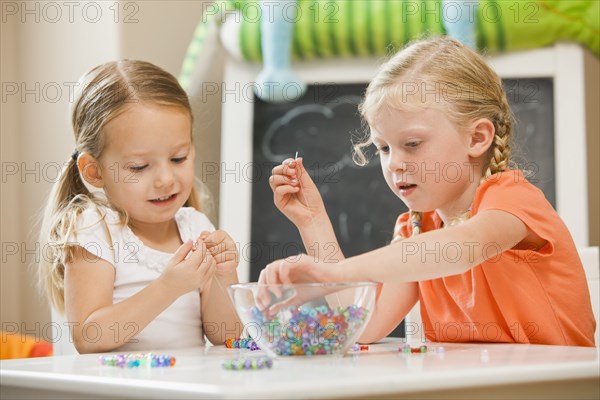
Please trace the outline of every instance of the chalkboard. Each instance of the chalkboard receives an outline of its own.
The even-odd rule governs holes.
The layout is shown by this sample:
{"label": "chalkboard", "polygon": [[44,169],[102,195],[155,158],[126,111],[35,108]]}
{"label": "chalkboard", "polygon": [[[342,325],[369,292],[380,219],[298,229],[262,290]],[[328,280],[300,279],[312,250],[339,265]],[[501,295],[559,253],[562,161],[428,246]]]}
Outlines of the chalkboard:
{"label": "chalkboard", "polygon": [[516,126],[514,132],[514,140],[511,156],[521,169],[529,174],[528,179],[544,192],[546,198],[556,209],[556,198],[554,132],[554,107],[553,80],[549,78],[538,78],[534,79],[503,79],[503,85],[510,105],[516,119]]}
{"label": "chalkboard", "polygon": [[304,158],[304,164],[320,191],[344,255],[352,256],[383,246],[391,240],[395,218],[407,209],[389,189],[382,175],[379,162],[376,157],[365,167],[357,167],[351,160],[351,135],[360,132],[361,122],[356,108],[367,85],[361,83],[337,86],[335,98],[328,91],[319,91],[319,87],[311,86],[302,100],[289,104],[268,104],[256,99],[254,110],[254,140],[253,155],[255,165],[264,166],[261,172],[262,179],[253,179],[251,238],[253,245],[250,262],[251,268],[251,280],[257,279],[261,269],[273,259],[304,252],[300,237],[294,226],[274,206],[272,192],[268,184],[271,168],[297,153]]}
{"label": "chalkboard", "polygon": [[[351,137],[362,130],[357,108],[367,84],[335,84],[335,91],[323,86],[310,86],[305,96],[296,102],[283,104],[269,104],[255,98],[253,130],[253,157],[254,173],[252,189],[250,281],[256,281],[262,268],[271,261],[305,251],[297,230],[275,207],[268,179],[272,168],[298,152],[321,193],[341,248],[345,256],[353,256],[388,244],[392,237],[394,224],[398,215],[408,209],[391,191],[384,180],[378,158],[374,156],[366,167],[359,167],[353,164],[351,157]],[[552,79],[506,79],[504,84],[509,102],[518,122],[514,131],[516,161],[525,169],[532,173],[530,180],[543,190],[549,201],[554,205],[555,197],[554,172],[554,140]],[[392,335],[402,336],[401,328]]]}

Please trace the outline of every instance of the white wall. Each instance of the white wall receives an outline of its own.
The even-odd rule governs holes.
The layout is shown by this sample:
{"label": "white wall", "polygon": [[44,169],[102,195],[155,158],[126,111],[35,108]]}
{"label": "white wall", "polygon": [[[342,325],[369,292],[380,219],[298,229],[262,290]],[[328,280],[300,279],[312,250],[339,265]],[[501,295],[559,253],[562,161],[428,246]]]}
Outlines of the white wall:
{"label": "white wall", "polygon": [[[42,207],[46,196],[56,176],[57,167],[68,160],[74,145],[68,114],[70,87],[88,69],[106,61],[123,58],[145,59],[159,65],[177,76],[188,44],[203,9],[202,1],[77,1],[73,2],[13,1],[2,1],[1,60],[2,101],[1,106],[1,151],[2,161],[1,222],[2,264],[1,268],[0,319],[4,330],[20,329],[42,337],[50,335],[45,328],[51,319],[47,301],[39,296],[34,285],[35,262],[41,252],[35,250],[37,235],[34,219]],[[214,125],[200,133],[211,138],[220,131],[220,124]],[[199,154],[219,154],[218,149],[202,148]],[[218,143],[218,139],[211,139],[211,143]]]}

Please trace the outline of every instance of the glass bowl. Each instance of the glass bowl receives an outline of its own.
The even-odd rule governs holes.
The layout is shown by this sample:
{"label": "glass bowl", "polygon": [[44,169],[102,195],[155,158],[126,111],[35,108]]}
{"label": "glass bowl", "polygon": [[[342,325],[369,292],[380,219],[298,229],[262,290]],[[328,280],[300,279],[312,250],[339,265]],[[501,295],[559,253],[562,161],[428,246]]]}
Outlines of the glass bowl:
{"label": "glass bowl", "polygon": [[271,356],[314,355],[343,355],[354,345],[366,326],[373,311],[375,301],[377,284],[373,282],[351,283],[264,284],[248,283],[229,285],[228,290],[238,315],[244,325],[244,335],[252,337],[261,349]]}

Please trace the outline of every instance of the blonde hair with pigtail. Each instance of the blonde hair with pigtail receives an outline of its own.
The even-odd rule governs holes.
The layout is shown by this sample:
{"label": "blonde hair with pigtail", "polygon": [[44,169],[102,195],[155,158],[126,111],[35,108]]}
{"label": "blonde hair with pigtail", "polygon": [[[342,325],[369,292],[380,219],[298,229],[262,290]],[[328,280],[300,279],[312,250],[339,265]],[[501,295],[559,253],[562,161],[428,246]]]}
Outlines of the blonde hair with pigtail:
{"label": "blonde hair with pigtail", "polygon": [[[495,130],[493,142],[489,150],[489,161],[482,168],[482,181],[511,167],[510,154],[513,125],[513,117],[500,79],[479,54],[456,40],[448,37],[440,37],[414,42],[385,62],[367,88],[364,100],[359,107],[360,114],[367,125],[372,126],[379,112],[387,108],[405,110],[432,108],[441,108],[453,123],[461,130],[479,118],[487,118],[493,123]],[[373,143],[370,133],[366,134],[354,142],[353,160],[359,165],[365,165],[368,161],[366,150]],[[409,220],[404,224],[412,224],[412,237],[421,233],[422,213],[411,210]],[[448,225],[456,225],[468,219],[471,215],[470,211],[452,220]],[[402,239],[402,227],[397,225],[392,242]]]}
{"label": "blonde hair with pigtail", "polygon": [[[40,243],[44,253],[39,265],[38,282],[42,291],[46,293],[55,309],[60,312],[64,312],[64,282],[65,264],[72,260],[74,244],[67,241],[72,237],[79,217],[83,211],[91,207],[110,207],[118,211],[124,224],[128,224],[128,217],[124,210],[117,209],[100,191],[89,191],[78,169],[77,158],[79,154],[87,153],[98,160],[104,148],[103,127],[110,121],[128,109],[134,103],[145,103],[183,108],[193,119],[189,101],[187,95],[173,75],[146,61],[124,60],[103,64],[93,69],[83,76],[78,83],[76,96],[71,109],[71,119],[75,140],[75,151],[63,169],[60,177],[51,190],[43,215],[40,234]],[[194,187],[185,205],[202,211],[202,205],[209,196],[202,185],[198,189]]]}

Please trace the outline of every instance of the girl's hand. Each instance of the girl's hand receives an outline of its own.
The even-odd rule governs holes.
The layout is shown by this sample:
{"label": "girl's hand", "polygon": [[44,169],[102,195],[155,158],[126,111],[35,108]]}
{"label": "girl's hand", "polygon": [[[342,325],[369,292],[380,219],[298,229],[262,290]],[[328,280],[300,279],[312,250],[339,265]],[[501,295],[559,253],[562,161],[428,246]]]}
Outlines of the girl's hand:
{"label": "girl's hand", "polygon": [[272,262],[261,271],[258,283],[272,286],[265,286],[260,288],[257,294],[257,306],[268,315],[272,315],[282,308],[292,305],[299,305],[305,302],[335,292],[341,288],[333,286],[308,286],[294,289],[290,287],[286,288],[286,284],[300,283],[333,282],[343,281],[339,265],[316,260],[309,255],[303,254]]}
{"label": "girl's hand", "polygon": [[228,233],[221,230],[217,230],[211,233],[206,231],[201,233],[200,238],[206,245],[206,247],[216,262],[216,273],[219,275],[224,275],[235,271],[239,263],[239,253],[235,243]]}
{"label": "girl's hand", "polygon": [[182,295],[193,290],[198,290],[202,291],[206,284],[210,282],[216,271],[217,265],[213,257],[208,250],[204,242],[200,241],[194,243],[188,241],[180,246],[159,278],[164,282],[169,289],[180,295]]}
{"label": "girl's hand", "polygon": [[334,280],[328,280],[327,274],[325,273],[327,268],[323,268],[323,263],[308,255],[304,254],[293,256],[287,258],[274,261],[266,266],[260,273],[258,283],[263,284],[280,284],[303,283],[325,282]]}
{"label": "girl's hand", "polygon": [[274,193],[274,203],[279,210],[298,227],[301,227],[311,223],[311,220],[321,213],[325,215],[325,208],[321,197],[316,186],[303,166],[303,158],[287,159],[280,165],[273,168],[272,175],[269,180],[270,186]]}

